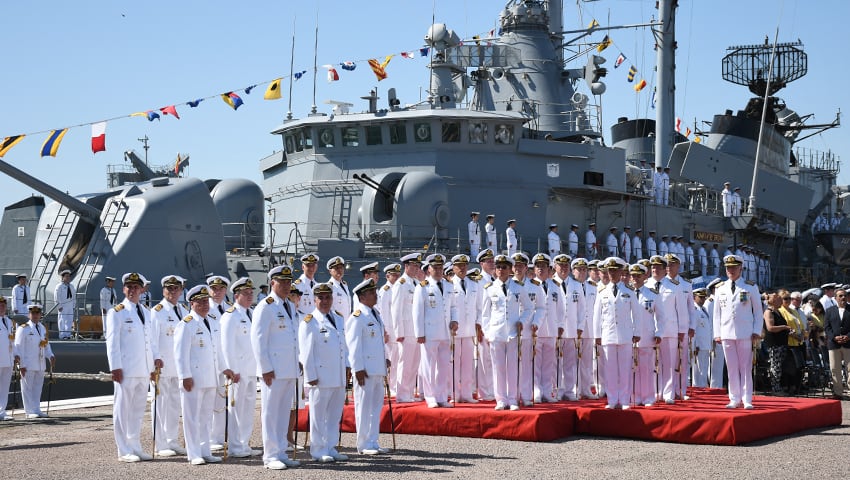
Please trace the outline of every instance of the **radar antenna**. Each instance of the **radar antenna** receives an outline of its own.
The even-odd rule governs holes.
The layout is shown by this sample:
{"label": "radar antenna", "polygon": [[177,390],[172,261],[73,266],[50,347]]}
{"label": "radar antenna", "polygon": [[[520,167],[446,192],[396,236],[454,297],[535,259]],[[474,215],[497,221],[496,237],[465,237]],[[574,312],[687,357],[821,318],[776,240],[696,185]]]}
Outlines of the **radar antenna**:
{"label": "radar antenna", "polygon": [[[728,48],[729,53],[722,59],[722,75],[723,79],[735,84],[747,86],[752,93],[760,97],[774,94],[791,82],[803,77],[807,72],[807,54],[800,49],[803,45],[801,41],[776,44],[776,56],[772,67],[770,67],[773,47],[767,40],[761,45],[751,45],[733,46]],[[767,91],[768,77],[770,92]]]}

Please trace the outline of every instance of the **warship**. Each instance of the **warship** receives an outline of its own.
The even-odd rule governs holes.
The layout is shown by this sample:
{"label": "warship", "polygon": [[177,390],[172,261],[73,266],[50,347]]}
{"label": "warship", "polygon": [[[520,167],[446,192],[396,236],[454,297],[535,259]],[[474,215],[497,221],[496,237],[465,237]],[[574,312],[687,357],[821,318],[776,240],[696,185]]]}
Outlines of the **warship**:
{"label": "warship", "polygon": [[[343,255],[351,269],[371,261],[389,262],[410,251],[469,252],[467,228],[471,211],[495,215],[499,249],[505,248],[504,221],[516,218],[520,250],[532,253],[545,249],[548,225],[580,226],[580,253],[585,251],[583,230],[596,223],[600,246],[610,228],[635,228],[731,248],[744,244],[769,256],[771,268],[765,283],[806,287],[824,280],[848,282],[840,266],[850,262],[850,254],[834,253],[850,245],[846,228],[814,234],[813,225],[822,212],[832,213],[848,188],[835,186],[840,162],[832,152],[818,152],[798,146],[806,130],[822,131],[839,124],[806,125],[810,115],[798,115],[774,94],[808,72],[801,42],[732,46],[722,61],[723,79],[747,87],[754,96],[745,107],[716,115],[692,141],[675,131],[675,0],[657,1],[657,21],[628,28],[652,28],[657,43],[656,118],[620,118],[611,128],[612,145],[605,145],[601,111],[607,68],[590,35],[618,27],[595,26],[565,31],[562,0],[509,0],[498,15],[498,32],[486,40],[462,40],[448,25],[436,23],[426,30],[425,43],[430,53],[427,99],[404,105],[393,88],[387,88],[385,108],[376,89],[363,96],[365,110],[355,112],[353,102],[331,101],[331,113],[312,112],[304,118],[287,117],[272,133],[281,137],[281,150],[259,161],[261,185],[242,179],[206,180],[179,177],[180,167],[149,168],[132,150],[124,155],[133,170],[110,172],[107,190],[72,197],[0,161],[0,170],[55,201],[33,197],[6,207],[0,228],[0,245],[7,254],[0,262],[2,292],[9,293],[16,273],[27,271],[32,292],[46,306],[48,323],[54,320],[52,294],[62,269],[71,269],[77,293],[78,317],[96,326],[84,330],[97,337],[100,316],[99,292],[107,277],[139,269],[155,283],[163,275],[177,273],[196,284],[209,272],[226,272],[233,278],[249,275],[262,284],[266,270],[280,262],[294,265],[304,252],[317,252],[322,259]],[[103,342],[56,341],[53,348],[60,357],[75,359],[62,368],[69,372],[106,371]],[[724,216],[721,189],[727,180],[741,187],[746,207],[734,216]],[[652,171],[669,167],[670,186],[666,195],[654,196]],[[687,276],[699,284],[723,272],[709,270],[705,279],[692,264]]]}

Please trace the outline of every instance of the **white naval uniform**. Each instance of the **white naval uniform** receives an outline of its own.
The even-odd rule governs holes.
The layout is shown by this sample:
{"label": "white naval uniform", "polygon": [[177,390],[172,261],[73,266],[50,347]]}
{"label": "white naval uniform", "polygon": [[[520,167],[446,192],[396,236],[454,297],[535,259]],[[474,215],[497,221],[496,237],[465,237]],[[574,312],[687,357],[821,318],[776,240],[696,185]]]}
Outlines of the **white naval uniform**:
{"label": "white naval uniform", "polygon": [[135,304],[126,299],[107,312],[107,328],[106,343],[109,371],[122,370],[123,379],[121,383],[113,382],[114,392],[113,419],[115,440],[119,457],[127,455],[139,455],[143,450],[140,435],[151,374],[154,370],[153,338],[151,332],[150,312],[139,304]]}
{"label": "white naval uniform", "polygon": [[[325,456],[338,457],[339,453],[335,447],[338,440],[340,419],[342,415],[345,397],[346,371],[348,364],[348,352],[345,336],[344,324],[346,320],[339,312],[323,313],[316,309],[305,317],[298,327],[299,348],[299,359],[303,367],[305,388],[307,389],[310,408],[310,454],[315,460]],[[314,381],[318,381],[314,387],[307,384]]]}
{"label": "white naval uniform", "polygon": [[313,292],[313,289],[318,282],[313,279],[308,279],[304,273],[299,278],[292,283],[302,294],[298,306],[297,304],[298,313],[303,316],[311,312],[315,309],[315,296]]}
{"label": "white naval uniform", "polygon": [[633,339],[637,334],[633,319],[639,307],[636,294],[621,281],[610,285],[599,292],[594,307],[594,320],[595,336],[601,339],[604,362],[607,402],[610,407],[626,405],[630,404],[633,360]]}
{"label": "white naval uniform", "polygon": [[635,291],[639,308],[634,313],[635,330],[640,338],[638,345],[638,365],[634,388],[635,392],[635,402],[646,405],[656,402],[656,393],[658,386],[658,373],[656,369],[657,350],[655,339],[657,329],[656,312],[656,292],[645,285]]}
{"label": "white naval uniform", "polygon": [[[479,370],[478,375],[478,385],[477,392],[479,400],[491,401],[495,399],[493,388],[493,365],[490,347],[490,344],[486,337],[488,326],[479,312],[479,317],[481,321],[482,337],[477,349]],[[493,281],[493,277],[482,270],[481,278],[476,282],[481,296],[481,307],[483,311],[483,301],[486,294],[484,286]]]}
{"label": "white naval uniform", "polygon": [[474,221],[470,221],[468,225],[468,230],[470,249],[470,254],[474,259],[478,254],[480,249],[481,241],[480,228],[478,222]]}
{"label": "white naval uniform", "polygon": [[494,224],[488,222],[485,224],[485,228],[487,243],[487,247],[497,253],[498,246],[497,233],[496,228]]}
{"label": "white naval uniform", "polygon": [[568,236],[568,254],[572,257],[570,258],[575,258],[578,254],[578,248],[579,244],[578,237],[577,233],[575,231],[571,230]]}
{"label": "white naval uniform", "polygon": [[420,359],[420,349],[414,333],[412,310],[415,290],[417,282],[404,273],[392,287],[391,308],[393,331],[390,336],[390,342],[396,342],[398,350],[398,362],[396,366],[396,384],[395,388],[396,398],[399,403],[413,402],[414,398],[414,390],[419,369]]}
{"label": "white naval uniform", "polygon": [[733,205],[732,210],[732,216],[738,216],[742,214],[742,202],[741,195],[736,192],[732,192],[732,201]]}
{"label": "white naval uniform", "polygon": [[181,407],[180,400],[180,384],[177,372],[174,350],[174,342],[177,326],[188,315],[188,311],[180,305],[174,305],[164,299],[150,311],[154,357],[162,360],[163,366],[160,372],[159,385],[159,394],[156,404],[156,425],[157,431],[155,447],[156,451],[180,447],[178,436]]}
{"label": "white naval uniform", "polygon": [[720,272],[721,264],[721,260],[719,254],[715,248],[711,249],[710,256],[712,268],[712,275],[719,276]]}
{"label": "white naval uniform", "polygon": [[498,403],[504,406],[518,406],[519,398],[518,392],[517,331],[517,323],[528,324],[535,308],[522,286],[511,278],[504,283],[497,279],[485,286],[484,298],[482,308],[482,324],[486,324],[487,328],[485,334],[490,345],[493,373],[494,392]]}
{"label": "white naval uniform", "polygon": [[650,236],[646,239],[647,251],[647,259],[658,254],[657,246],[655,238]]}
{"label": "white naval uniform", "polygon": [[549,256],[553,258],[561,252],[561,240],[559,235],[554,231],[550,231],[547,236],[548,244],[548,252]]}
{"label": "white naval uniform", "polygon": [[[181,401],[183,420],[183,428],[188,460],[211,457],[211,445],[210,440],[213,435],[210,431],[213,414],[218,402],[217,389],[221,369],[219,363],[219,333],[211,319],[202,317],[193,310],[176,327],[174,344],[176,368],[181,385]],[[190,378],[194,381],[190,392],[183,387],[183,381]],[[223,397],[221,401],[223,407]]]}
{"label": "white naval uniform", "polygon": [[358,371],[365,371],[366,377],[362,386],[354,378],[353,385],[356,430],[357,434],[356,446],[359,452],[368,449],[378,450],[379,446],[380,417],[384,402],[384,383],[387,371],[384,343],[385,328],[380,315],[376,310],[357,303],[354,312],[347,322],[349,328],[344,332],[348,351],[348,359],[353,378]]}
{"label": "white naval uniform", "polygon": [[[728,388],[730,403],[737,405],[743,401],[745,405],[752,404],[753,389],[752,370],[752,336],[761,334],[763,322],[763,309],[760,294],[757,286],[739,279],[734,282],[727,280],[720,283],[715,287],[715,302],[713,312],[713,334],[715,338],[721,338],[728,372],[729,384]],[[734,283],[735,291],[731,290]]]}
{"label": "white naval uniform", "polygon": [[61,282],[56,285],[54,292],[54,302],[57,306],[58,316],[59,339],[65,339],[71,338],[73,326],[74,314],[74,309],[76,302],[76,290],[73,284]]}
{"label": "white naval uniform", "polygon": [[104,287],[100,290],[99,300],[102,316],[102,326],[105,334],[106,323],[106,319],[108,311],[116,304],[116,299],[117,299],[114,288]]}
{"label": "white naval uniform", "polygon": [[683,396],[686,394],[689,375],[691,368],[691,362],[689,354],[690,349],[689,342],[690,344],[689,330],[695,330],[697,322],[697,315],[693,298],[693,288],[691,282],[678,275],[673,281],[678,285],[678,292],[685,304],[685,311],[681,315],[678,322],[680,333],[684,333],[684,337],[680,342],[680,346],[679,350],[681,358],[680,363],[681,367],[678,376],[675,376],[674,385],[674,390],[678,396]]}
{"label": "white naval uniform", "polygon": [[559,395],[555,387],[556,363],[556,347],[555,343],[558,336],[558,329],[563,328],[566,309],[563,292],[559,284],[552,279],[544,280],[536,279],[527,283],[528,287],[537,289],[535,297],[538,330],[537,331],[536,348],[532,353],[534,357],[534,389],[533,394],[535,402],[542,402],[556,401],[560,399]]}
{"label": "white naval uniform", "polygon": [[561,351],[560,356],[556,361],[556,367],[560,366],[560,371],[555,373],[559,376],[556,380],[557,391],[556,395],[557,399],[563,399],[573,401],[579,397],[580,393],[578,388],[578,351],[580,343],[577,337],[578,330],[586,331],[586,300],[582,283],[569,276],[566,280],[555,282],[562,293],[561,297],[564,304],[564,314],[559,326],[564,329],[560,344]]}
{"label": "white naval uniform", "polygon": [[287,435],[291,411],[293,404],[298,376],[298,340],[299,316],[293,303],[272,293],[255,308],[251,328],[251,344],[257,363],[257,377],[270,372],[275,374],[270,386],[261,380],[261,418],[263,445],[263,463],[267,464],[275,460],[280,461],[287,458],[286,449],[288,445]]}
{"label": "white naval uniform", "polygon": [[684,254],[685,258],[686,268],[690,270],[696,268],[694,253],[693,248],[689,245],[685,246]]}
{"label": "white naval uniform", "polygon": [[29,286],[25,284],[25,285],[16,284],[12,290],[12,301],[10,306],[12,315],[27,315],[28,311],[27,306],[32,300]]}
{"label": "white naval uniform", "polygon": [[210,296],[209,302],[211,307],[207,316],[213,335],[217,355],[218,369],[218,381],[216,389],[217,400],[213,412],[211,424],[209,430],[211,436],[210,441],[211,445],[224,445],[226,417],[226,411],[224,403],[226,378],[223,374],[223,363],[221,343],[221,319],[227,309],[231,307],[232,303],[226,299],[218,305]]}
{"label": "white naval uniform", "polygon": [[708,255],[704,247],[701,245],[697,252],[697,256],[699,265],[700,273],[704,280],[708,280],[707,279]]}
{"label": "white naval uniform", "polygon": [[618,256],[619,249],[618,240],[614,233],[609,233],[606,239],[606,247],[608,256]]}
{"label": "white naval uniform", "polygon": [[658,244],[658,255],[664,256],[670,253],[670,244],[662,239]]}
{"label": "white naval uniform", "polygon": [[646,257],[643,257],[642,240],[637,234],[632,238],[632,254],[634,259],[641,259]]}
{"label": "white naval uniform", "polygon": [[701,306],[695,304],[694,307],[696,314],[696,323],[695,334],[692,340],[693,357],[692,370],[692,385],[696,387],[708,387],[709,358],[713,340],[711,319],[705,305]]}
{"label": "white naval uniform", "polygon": [[455,350],[453,359],[455,376],[455,402],[467,402],[473,400],[473,392],[477,384],[479,384],[481,375],[480,368],[476,368],[476,358],[480,361],[480,357],[476,357],[477,342],[477,327],[481,326],[480,316],[483,301],[481,285],[471,279],[455,276],[452,281],[455,308],[457,316],[458,328],[455,338]]}
{"label": "white naval uniform", "polygon": [[731,191],[726,186],[721,192],[722,205],[724,217],[732,217],[734,210],[734,202]]}
{"label": "white naval uniform", "polygon": [[379,313],[386,336],[389,340],[385,344],[386,358],[390,361],[390,365],[387,370],[388,377],[387,380],[391,391],[391,395],[395,395],[396,381],[396,364],[398,361],[398,344],[392,336],[394,330],[393,323],[391,306],[392,298],[392,284],[388,282],[378,289],[378,299],[375,307]]}
{"label": "white naval uniform", "polygon": [[240,376],[239,381],[230,385],[230,401],[228,408],[231,415],[228,425],[228,448],[232,454],[250,454],[251,450],[249,443],[253,431],[257,394],[257,363],[252,348],[250,334],[253,312],[236,303],[226,311],[221,320],[221,339],[223,364],[222,370],[230,369],[234,374]]}
{"label": "white naval uniform", "polygon": [[657,295],[655,304],[657,328],[655,336],[662,340],[658,346],[659,352],[659,369],[660,373],[659,394],[664,401],[674,401],[676,393],[675,387],[676,383],[675,376],[679,360],[677,354],[679,333],[687,333],[687,324],[682,327],[679,322],[682,317],[679,312],[687,312],[688,307],[683,296],[679,293],[679,286],[666,276],[657,282],[650,280]]}
{"label": "white naval uniform", "polygon": [[653,174],[653,184],[654,200],[656,204],[662,204],[664,198],[663,173],[656,171]]}
{"label": "white naval uniform", "polygon": [[598,253],[596,244],[597,240],[595,233],[590,229],[586,232],[585,239],[585,249],[586,255],[588,260],[595,259],[597,258]]}
{"label": "white naval uniform", "polygon": [[9,395],[10,384],[12,376],[14,361],[14,354],[15,324],[7,315],[0,317],[0,420],[4,420],[6,416],[6,408]]}
{"label": "white naval uniform", "polygon": [[418,284],[414,292],[412,311],[414,337],[426,339],[420,346],[420,367],[424,397],[429,407],[441,406],[447,402],[451,383],[445,380],[451,378],[450,323],[457,320],[457,313],[455,305],[452,284],[444,279],[437,281],[432,276]]}
{"label": "white naval uniform", "polygon": [[531,305],[532,311],[528,317],[523,316],[523,307],[521,307],[521,317],[526,318],[523,324],[522,334],[519,343],[520,354],[519,371],[519,386],[518,390],[519,400],[525,404],[530,405],[533,401],[533,386],[534,378],[532,366],[533,336],[532,325],[539,328],[540,321],[545,315],[545,307],[543,303],[539,303],[537,289],[529,279],[521,282],[516,282],[521,285]]}
{"label": "white naval uniform", "polygon": [[711,319],[712,329],[712,341],[709,355],[710,361],[709,388],[723,388],[724,380],[725,358],[722,346],[718,344],[714,341],[713,326],[713,317],[714,301],[712,295],[704,304]]}
{"label": "white naval uniform", "polygon": [[[593,322],[593,310],[597,297],[598,287],[596,283],[589,279],[581,284],[585,296],[584,323],[584,327],[581,338],[578,341],[579,349],[577,353],[579,366],[579,370],[577,383],[578,395],[581,397],[590,398],[593,396],[591,388],[595,383],[595,379],[593,374],[595,345]],[[596,385],[597,393],[599,393],[600,385]]]}
{"label": "white naval uniform", "polygon": [[631,239],[626,231],[621,233],[619,241],[619,256],[628,262],[630,261],[631,249]]}
{"label": "white naval uniform", "polygon": [[43,415],[40,406],[40,401],[44,379],[46,364],[54,356],[48,338],[46,328],[42,325],[29,321],[16,329],[13,351],[15,355],[19,357],[19,367],[26,370],[21,379],[21,393],[26,414],[34,414]]}
{"label": "white naval uniform", "polygon": [[508,227],[506,230],[506,247],[508,256],[512,256],[516,253],[517,249],[517,238],[516,233],[514,228]]}
{"label": "white naval uniform", "polygon": [[352,313],[352,295],[347,283],[343,280],[339,282],[332,278],[326,282],[332,287],[333,293],[333,303],[332,310],[341,314],[345,320]]}

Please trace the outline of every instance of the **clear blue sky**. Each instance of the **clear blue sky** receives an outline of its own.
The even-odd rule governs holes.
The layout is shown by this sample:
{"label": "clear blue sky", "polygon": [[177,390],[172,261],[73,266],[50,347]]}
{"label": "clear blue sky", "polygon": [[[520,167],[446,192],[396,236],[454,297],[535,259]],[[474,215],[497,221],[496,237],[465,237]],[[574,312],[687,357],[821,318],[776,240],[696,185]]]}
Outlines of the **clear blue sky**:
{"label": "clear blue sky", "polygon": [[[89,125],[69,130],[56,158],[38,156],[47,133],[29,135],[2,159],[74,195],[105,188],[107,165],[123,163],[122,151],[132,148],[142,153],[139,137],[150,137],[150,164],[172,164],[178,151],[192,156],[189,174],[204,178],[245,177],[259,182],[258,160],[280,148],[280,139],[267,133],[282,122],[289,107],[288,82],[283,83],[283,100],[263,101],[264,83],[247,96],[241,91],[245,87],[289,74],[291,39],[296,36],[295,70],[310,70],[293,88],[292,111],[296,117],[306,116],[313,102],[312,76],[314,29],[319,16],[318,65],[353,60],[358,64],[354,72],[339,71],[341,80],[330,85],[320,68],[316,99],[320,111],[331,112],[326,99],[354,102],[356,111],[366,108],[361,96],[377,85],[384,107],[387,89],[395,86],[402,103],[415,103],[429,80],[425,59],[405,60],[398,53],[420,48],[434,13],[437,22],[445,22],[464,39],[493,29],[504,0],[460,0],[413,1],[399,0],[284,2],[158,1],[139,2],[95,0],[80,2],[11,2],[3,6],[6,55],[0,101],[0,137],[79,125],[176,104],[181,120],[168,117],[152,122],[136,117],[109,121],[106,153],[91,154]],[[742,109],[750,95],[745,88],[725,82],[720,77],[721,59],[730,45],[761,43],[779,27],[781,41],[803,40],[809,61],[809,74],[779,93],[800,114],[815,113],[814,122],[831,122],[838,110],[849,112],[846,20],[850,17],[850,3],[845,0],[714,0],[681,3],[677,23],[677,114],[687,124],[708,119],[727,108]],[[650,89],[636,95],[624,78],[630,63],[651,83],[655,59],[649,30],[613,31],[614,44],[602,54],[608,58],[608,92],[603,96],[605,136],[617,118],[653,115],[649,107]],[[656,15],[653,0],[577,2],[565,1],[565,29],[584,28],[594,17],[603,25],[642,23]],[[850,162],[850,124],[803,142],[805,147],[836,152]],[[29,196],[32,191],[3,175],[0,185],[0,207]],[[246,103],[235,112],[217,98],[207,100],[193,110],[182,104],[186,101],[236,90]],[[388,68],[389,78],[378,84],[365,60],[396,53]],[[627,64],[614,71],[613,63],[620,51],[628,57]],[[850,184],[850,176],[843,172],[838,183]],[[599,41],[604,33],[596,33],[591,39]]]}

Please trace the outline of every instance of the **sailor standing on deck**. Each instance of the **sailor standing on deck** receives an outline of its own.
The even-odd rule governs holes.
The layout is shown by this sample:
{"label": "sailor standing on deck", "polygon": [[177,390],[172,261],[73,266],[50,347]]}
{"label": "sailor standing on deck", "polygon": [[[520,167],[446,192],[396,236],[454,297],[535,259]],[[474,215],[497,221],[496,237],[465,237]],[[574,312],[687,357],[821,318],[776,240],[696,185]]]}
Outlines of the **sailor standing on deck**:
{"label": "sailor standing on deck", "polygon": [[588,229],[585,235],[585,248],[586,256],[588,260],[595,259],[597,258],[599,245],[598,247],[597,239],[595,234],[596,230],[596,223],[591,223],[588,225]]}
{"label": "sailor standing on deck", "polygon": [[658,166],[653,174],[653,186],[654,200],[656,204],[662,204],[664,196],[663,177],[662,167]]}
{"label": "sailor standing on deck", "polygon": [[728,182],[724,182],[724,187],[721,192],[721,196],[723,212],[723,217],[732,217],[734,210],[734,202],[731,189],[730,190],[731,183],[727,181]]}
{"label": "sailor standing on deck", "polygon": [[116,296],[114,288],[114,284],[115,278],[108,275],[105,279],[105,285],[100,292],[100,305],[102,316],[102,325],[105,330],[106,324],[106,317],[108,312],[116,303]]}
{"label": "sailor standing on deck", "polygon": [[126,273],[122,278],[125,299],[107,312],[106,345],[108,362],[114,384],[114,401],[113,412],[114,434],[118,452],[119,460],[130,463],[152,459],[151,455],[144,452],[141,443],[140,434],[145,408],[149,383],[154,377],[154,369],[163,367],[162,359],[154,357],[153,340],[151,328],[150,312],[141,306],[139,299],[144,283],[144,277],[137,273]]}
{"label": "sailor standing on deck", "polygon": [[12,288],[12,300],[11,311],[12,315],[27,315],[27,306],[32,300],[30,289],[27,283],[27,275],[23,274],[19,274],[15,277],[18,283]]}
{"label": "sailor standing on deck", "polygon": [[315,307],[313,289],[318,282],[315,279],[315,275],[318,269],[319,256],[313,253],[308,253],[300,257],[303,273],[292,284],[302,292],[300,301],[297,306],[299,314],[304,315],[311,312]]}
{"label": "sailor standing on deck", "polygon": [[346,267],[345,260],[339,256],[335,256],[328,260],[326,264],[327,269],[331,275],[331,279],[327,282],[331,287],[333,291],[333,310],[339,312],[345,319],[351,313],[352,309],[352,302],[351,304],[352,295],[346,282],[343,278]]}
{"label": "sailor standing on deck", "polygon": [[642,228],[636,229],[634,237],[632,239],[632,258],[636,261],[640,259],[645,258],[643,255],[642,240],[641,236],[642,232]]}
{"label": "sailor standing on deck", "polygon": [[516,223],[516,219],[511,219],[507,221],[506,236],[506,248],[509,256],[513,256],[517,250],[517,235],[515,229]]}
{"label": "sailor standing on deck", "polygon": [[177,327],[189,313],[178,301],[183,289],[183,279],[176,275],[169,275],[162,278],[163,300],[150,311],[151,316],[154,357],[163,361],[159,379],[159,396],[156,402],[156,423],[153,428],[157,429],[155,448],[158,456],[167,457],[186,454],[186,450],[180,447],[178,437],[180,413],[180,386],[176,366],[174,351],[174,341]]}
{"label": "sailor standing on deck", "polygon": [[54,302],[57,306],[58,316],[59,339],[70,339],[72,335],[74,316],[74,309],[76,301],[76,289],[71,283],[71,271],[66,269],[60,272],[61,282],[56,285],[53,298]]}
{"label": "sailor standing on deck", "polygon": [[480,227],[478,223],[479,212],[470,212],[471,219],[468,225],[468,230],[470,249],[470,255],[474,257],[477,255],[480,249],[481,239]]}
{"label": "sailor standing on deck", "polygon": [[378,442],[381,412],[384,402],[384,383],[389,366],[384,349],[385,329],[381,316],[375,308],[378,297],[376,291],[377,283],[371,279],[367,279],[352,288],[358,299],[354,312],[347,322],[348,326],[345,333],[349,364],[354,375],[353,385],[357,439],[356,443],[358,452],[367,455],[375,455],[389,451],[380,447]]}
{"label": "sailor standing on deck", "polygon": [[619,248],[618,245],[618,240],[616,235],[617,227],[613,226],[609,228],[609,234],[606,239],[606,252],[609,257],[618,255]]}
{"label": "sailor standing on deck", "polygon": [[7,299],[0,295],[0,421],[13,420],[12,416],[6,413],[6,408],[9,395],[9,389],[12,376],[14,361],[14,352],[15,324],[7,315]]}
{"label": "sailor standing on deck", "polygon": [[312,313],[305,316],[298,328],[299,360],[303,367],[304,380],[308,394],[311,415],[310,422],[310,453],[313,459],[323,463],[348,460],[347,456],[339,453],[335,448],[338,437],[345,396],[345,389],[349,373],[348,354],[344,327],[345,319],[340,312],[333,312],[334,296],[333,289],[327,282],[315,286],[316,307]]}
{"label": "sailor standing on deck", "polygon": [[656,239],[656,231],[651,229],[648,233],[648,238],[646,239],[647,253],[647,257],[639,257],[642,258],[650,258],[658,254]]}
{"label": "sailor standing on deck", "polygon": [[558,225],[554,223],[549,226],[549,232],[547,237],[548,243],[548,254],[550,258],[551,258],[561,253],[561,239],[557,232]]}
{"label": "sailor standing on deck", "polygon": [[578,251],[579,241],[577,232],[579,228],[577,224],[571,224],[570,232],[568,236],[568,254],[570,258],[574,258],[578,255]]}
{"label": "sailor standing on deck", "polygon": [[700,273],[704,280],[706,279],[708,267],[708,254],[706,250],[707,242],[702,242],[697,252],[697,256],[699,265]]}
{"label": "sailor standing on deck", "polygon": [[[46,329],[40,322],[42,315],[42,308],[40,304],[31,303],[28,307],[30,320],[16,329],[13,349],[14,360],[19,366],[21,377],[21,394],[27,419],[42,418],[47,416],[40,408],[40,402],[45,372],[45,360],[50,361],[51,371],[55,365],[55,359],[48,338],[48,333]],[[144,404],[140,410],[144,410]]]}
{"label": "sailor standing on deck", "polygon": [[630,258],[632,248],[631,247],[631,229],[629,225],[625,225],[618,241],[619,249],[619,257],[623,259],[628,262]]}
{"label": "sailor standing on deck", "polygon": [[396,399],[398,403],[408,403],[414,401],[414,391],[420,363],[420,348],[414,333],[412,312],[414,295],[417,283],[416,279],[421,273],[421,254],[412,253],[399,258],[404,268],[404,273],[392,287],[391,311],[393,326],[389,341],[396,341],[398,350],[398,363],[396,367]]}
{"label": "sailor standing on deck", "polygon": [[[231,281],[223,276],[213,275],[208,277],[206,281],[210,295],[209,299],[210,309],[207,315],[213,335],[213,339],[216,343],[215,347],[218,355],[217,361],[219,366],[223,366],[223,360],[220,356],[221,352],[221,319],[225,311],[233,305],[226,297]],[[210,436],[210,451],[218,451],[224,449],[224,438],[226,418],[225,406],[221,403],[215,406],[212,418],[212,423],[209,429]],[[221,398],[225,398],[225,375],[219,370],[216,394]]]}
{"label": "sailor standing on deck", "polygon": [[498,249],[497,233],[495,223],[495,215],[489,214],[487,217],[487,223],[485,224],[486,240],[487,240],[486,247],[494,251],[494,252]]}
{"label": "sailor standing on deck", "polygon": [[760,293],[756,284],[741,279],[741,272],[743,261],[739,255],[729,255],[723,258],[728,280],[717,285],[715,291],[715,300],[713,316],[713,332],[715,342],[722,344],[726,361],[729,379],[729,403],[726,408],[735,408],[743,402],[744,409],[752,409],[753,384],[752,377],[752,365],[753,345],[760,337],[763,324],[763,310]]}
{"label": "sailor standing on deck", "polygon": [[286,451],[290,413],[295,397],[296,382],[299,375],[298,350],[298,339],[299,317],[295,305],[287,299],[292,285],[292,271],[289,266],[283,265],[271,269],[268,274],[271,284],[271,294],[259,304],[254,312],[250,331],[252,347],[257,363],[257,375],[262,377],[261,390],[261,417],[263,448],[263,463],[265,468],[282,470],[290,466],[299,466],[300,462],[288,459]]}

